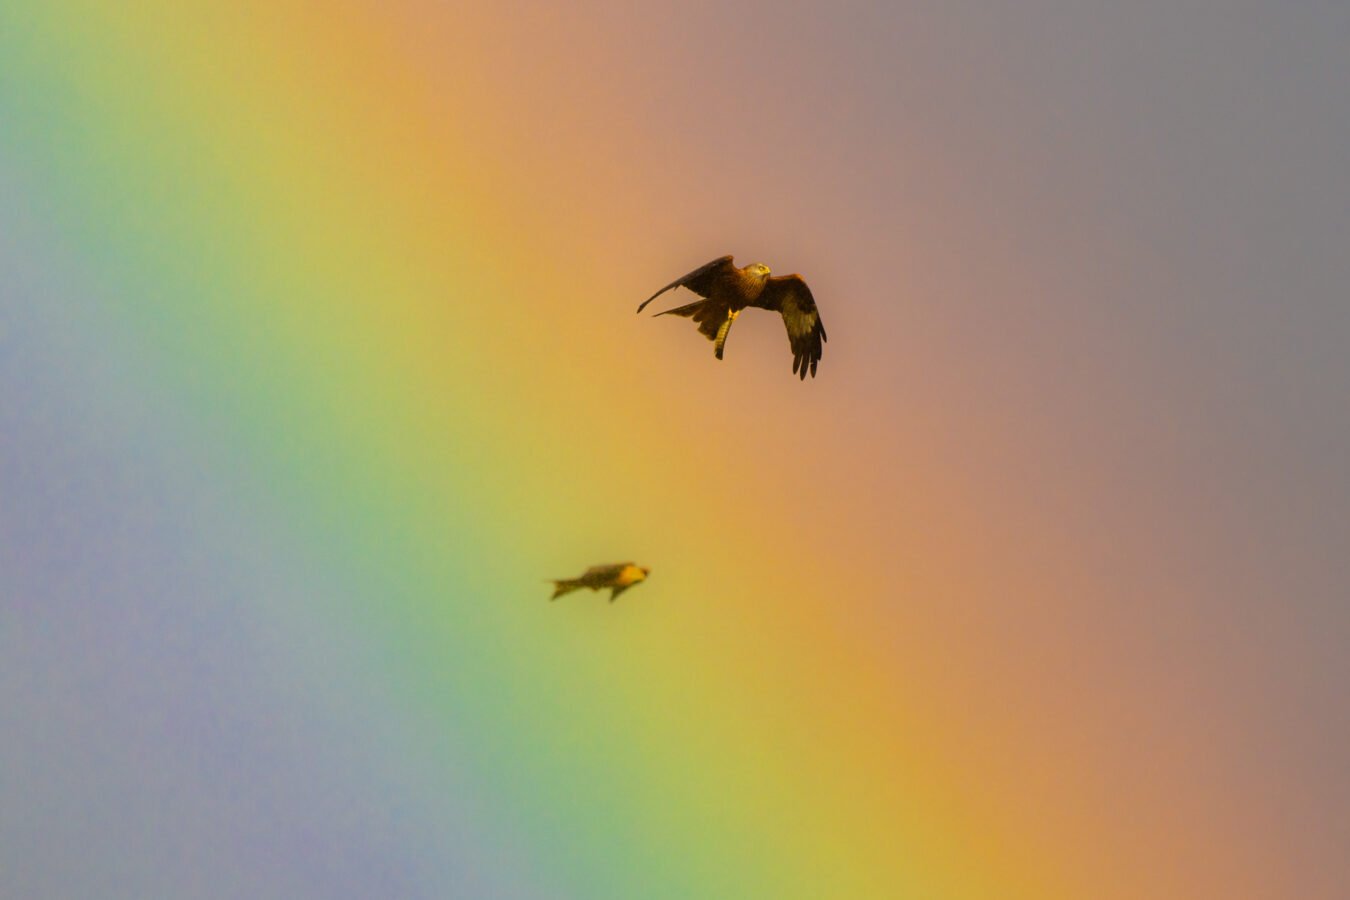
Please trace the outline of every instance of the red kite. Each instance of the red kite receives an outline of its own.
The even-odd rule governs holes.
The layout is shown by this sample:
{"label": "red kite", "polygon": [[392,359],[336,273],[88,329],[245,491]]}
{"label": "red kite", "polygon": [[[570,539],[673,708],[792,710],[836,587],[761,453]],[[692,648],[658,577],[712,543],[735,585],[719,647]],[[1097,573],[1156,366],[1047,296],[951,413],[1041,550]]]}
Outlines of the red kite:
{"label": "red kite", "polygon": [[658,295],[678,287],[684,287],[703,298],[699,301],[661,312],[656,315],[672,314],[692,318],[699,326],[700,332],[715,343],[715,357],[721,360],[728,331],[743,308],[751,306],[778,312],[783,318],[794,357],[793,372],[804,380],[808,367],[813,378],[826,336],[811,292],[799,274],[770,278],[768,265],[757,263],[741,268],[734,267],[732,255],[727,255],[706,264],[664,287],[637,308],[639,312]]}
{"label": "red kite", "polygon": [[639,567],[631,563],[626,563],[592,566],[579,578],[554,580],[555,590],[550,600],[554,600],[572,591],[585,587],[594,591],[606,588],[612,588],[610,600],[611,604],[624,591],[635,584],[645,580],[651,569],[644,567]]}

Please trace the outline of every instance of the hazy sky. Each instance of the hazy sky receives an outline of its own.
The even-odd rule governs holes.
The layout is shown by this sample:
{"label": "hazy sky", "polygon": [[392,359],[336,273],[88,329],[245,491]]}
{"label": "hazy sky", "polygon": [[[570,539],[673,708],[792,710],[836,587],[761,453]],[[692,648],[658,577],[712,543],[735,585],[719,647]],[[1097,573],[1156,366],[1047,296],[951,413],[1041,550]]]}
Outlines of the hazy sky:
{"label": "hazy sky", "polygon": [[[523,2],[451,10],[426,1],[345,13],[427,85],[425,104],[442,115],[425,130],[464,149],[451,165],[475,203],[474,233],[518,264],[482,275],[522,281],[510,303],[537,313],[481,337],[485,347],[547,347],[550,304],[538,291],[556,265],[571,329],[607,335],[611,374],[521,350],[474,391],[515,398],[524,419],[652,392],[632,413],[635,456],[696,414],[711,454],[730,446],[745,460],[719,494],[731,510],[811,484],[807,534],[819,572],[895,589],[832,605],[835,626],[857,629],[909,677],[933,677],[931,716],[970,740],[956,768],[1005,757],[1028,797],[1045,778],[1047,821],[1095,824],[1074,866],[1118,873],[1117,891],[1249,890],[1252,897],[1340,898],[1350,892],[1350,652],[1350,5],[1328,2],[589,4],[572,12]],[[286,897],[460,887],[550,897],[549,866],[480,823],[473,810],[497,802],[465,761],[453,810],[422,798],[415,751],[344,743],[397,688],[354,675],[376,653],[336,623],[297,654],[279,636],[295,623],[323,620],[361,591],[317,562],[326,552],[256,521],[274,516],[230,425],[252,409],[184,414],[197,394],[158,379],[147,348],[178,346],[120,314],[116,234],[97,252],[57,210],[97,201],[109,179],[46,176],[43,128],[82,115],[29,93],[18,75],[40,71],[79,84],[79,54],[0,69],[0,109],[27,123],[0,141],[0,720],[0,885],[110,897],[94,861],[62,871],[55,858],[86,840],[123,865],[125,896],[168,888],[187,896],[266,888]],[[683,320],[630,321],[637,302],[681,272],[723,252],[807,276],[830,335],[815,382],[796,382],[778,323],[745,315],[732,332],[723,364]],[[591,421],[568,440],[541,442],[537,465],[571,473],[577,495],[601,481],[625,442],[592,436]],[[209,849],[177,826],[183,816],[221,817],[240,857]],[[532,587],[557,558],[525,539],[490,559],[494,574],[524,558]],[[336,792],[357,783],[389,827],[344,823]],[[172,749],[179,731],[235,736],[202,760]],[[654,517],[683,483],[674,477],[633,502]],[[337,53],[313,81],[369,83]],[[238,721],[191,718],[211,696],[230,696]],[[238,596],[281,598],[276,621],[238,605]],[[38,28],[0,41],[42,60]],[[342,182],[317,150],[313,179]],[[139,852],[169,834],[183,841],[150,858]],[[292,718],[280,736],[262,697]],[[268,854],[289,838],[300,863]],[[655,591],[670,565],[623,600]],[[311,767],[313,747],[339,748]]]}

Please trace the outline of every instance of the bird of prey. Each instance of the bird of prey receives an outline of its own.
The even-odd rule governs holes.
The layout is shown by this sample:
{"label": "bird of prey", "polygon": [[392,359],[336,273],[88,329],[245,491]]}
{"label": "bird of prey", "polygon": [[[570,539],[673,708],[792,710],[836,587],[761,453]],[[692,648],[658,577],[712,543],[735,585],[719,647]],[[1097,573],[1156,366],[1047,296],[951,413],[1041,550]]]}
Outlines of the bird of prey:
{"label": "bird of prey", "polygon": [[721,360],[729,328],[747,305],[777,312],[783,317],[794,358],[793,371],[804,380],[809,369],[813,378],[826,336],[811,292],[799,274],[769,278],[769,267],[759,262],[742,268],[734,267],[732,255],[726,255],[710,262],[667,285],[638,307],[638,313],[660,294],[678,287],[684,287],[701,297],[699,301],[661,312],[656,315],[671,314],[691,318],[698,324],[700,332],[714,342],[715,356]]}
{"label": "bird of prey", "polygon": [[592,566],[578,578],[551,580],[556,589],[549,600],[554,600],[572,591],[585,587],[594,591],[606,588],[611,588],[611,604],[623,591],[647,578],[650,568],[636,566],[633,562],[625,563]]}

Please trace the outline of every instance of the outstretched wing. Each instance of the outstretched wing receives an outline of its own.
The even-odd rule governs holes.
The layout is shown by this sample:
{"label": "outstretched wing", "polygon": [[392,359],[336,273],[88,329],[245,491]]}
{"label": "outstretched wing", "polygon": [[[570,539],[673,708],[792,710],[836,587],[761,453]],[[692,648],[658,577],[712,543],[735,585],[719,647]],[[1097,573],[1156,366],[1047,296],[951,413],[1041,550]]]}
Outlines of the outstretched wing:
{"label": "outstretched wing", "polygon": [[781,313],[794,357],[793,371],[804,380],[809,369],[813,378],[816,373],[816,368],[823,351],[822,345],[827,339],[813,296],[801,276],[795,274],[786,276],[768,278],[761,293],[753,305]]}
{"label": "outstretched wing", "polygon": [[705,298],[713,291],[716,284],[723,281],[736,270],[731,255],[726,255],[708,263],[672,282],[658,291],[641,304],[636,310],[640,313],[654,298],[667,291],[682,286]]}

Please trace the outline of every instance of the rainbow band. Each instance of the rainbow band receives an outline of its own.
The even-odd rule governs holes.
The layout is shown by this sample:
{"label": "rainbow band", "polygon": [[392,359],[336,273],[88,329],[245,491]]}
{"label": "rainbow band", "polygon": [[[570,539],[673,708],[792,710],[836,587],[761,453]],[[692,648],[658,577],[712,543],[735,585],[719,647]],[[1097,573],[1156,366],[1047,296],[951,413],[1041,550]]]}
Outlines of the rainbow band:
{"label": "rainbow band", "polygon": [[[409,804],[461,803],[483,817],[477,839],[502,853],[501,885],[523,878],[544,894],[586,897],[1068,897],[1043,848],[1009,830],[1011,801],[986,800],[946,758],[953,747],[863,614],[851,617],[846,604],[888,588],[864,565],[868,537],[814,532],[787,484],[809,485],[810,445],[792,444],[790,424],[765,415],[762,439],[789,449],[762,465],[739,462],[744,424],[701,401],[706,384],[729,377],[694,334],[681,335],[704,369],[667,383],[639,366],[661,329],[631,315],[632,299],[669,271],[617,285],[552,241],[511,166],[475,155],[479,98],[405,57],[399,24],[375,6],[137,4],[29,4],[0,12],[0,152],[26,175],[29,208],[69,244],[52,252],[105,289],[89,302],[135,329],[148,369],[184,420],[162,424],[166,445],[187,434],[220,438],[203,478],[228,477],[268,515],[255,534],[259,546],[296,545],[340,587],[325,607],[326,627],[359,641],[360,676],[389,704],[333,711],[334,721],[357,722],[375,757],[404,768]],[[539,581],[617,555],[653,567],[651,580],[616,604],[549,604]],[[780,347],[772,411],[815,402],[789,373]],[[283,596],[253,596],[250,614],[307,628]],[[375,837],[383,826],[357,809],[355,828]],[[582,214],[571,224],[584,236],[603,227]],[[425,840],[426,872],[445,847]],[[183,755],[205,737],[181,734]]]}

